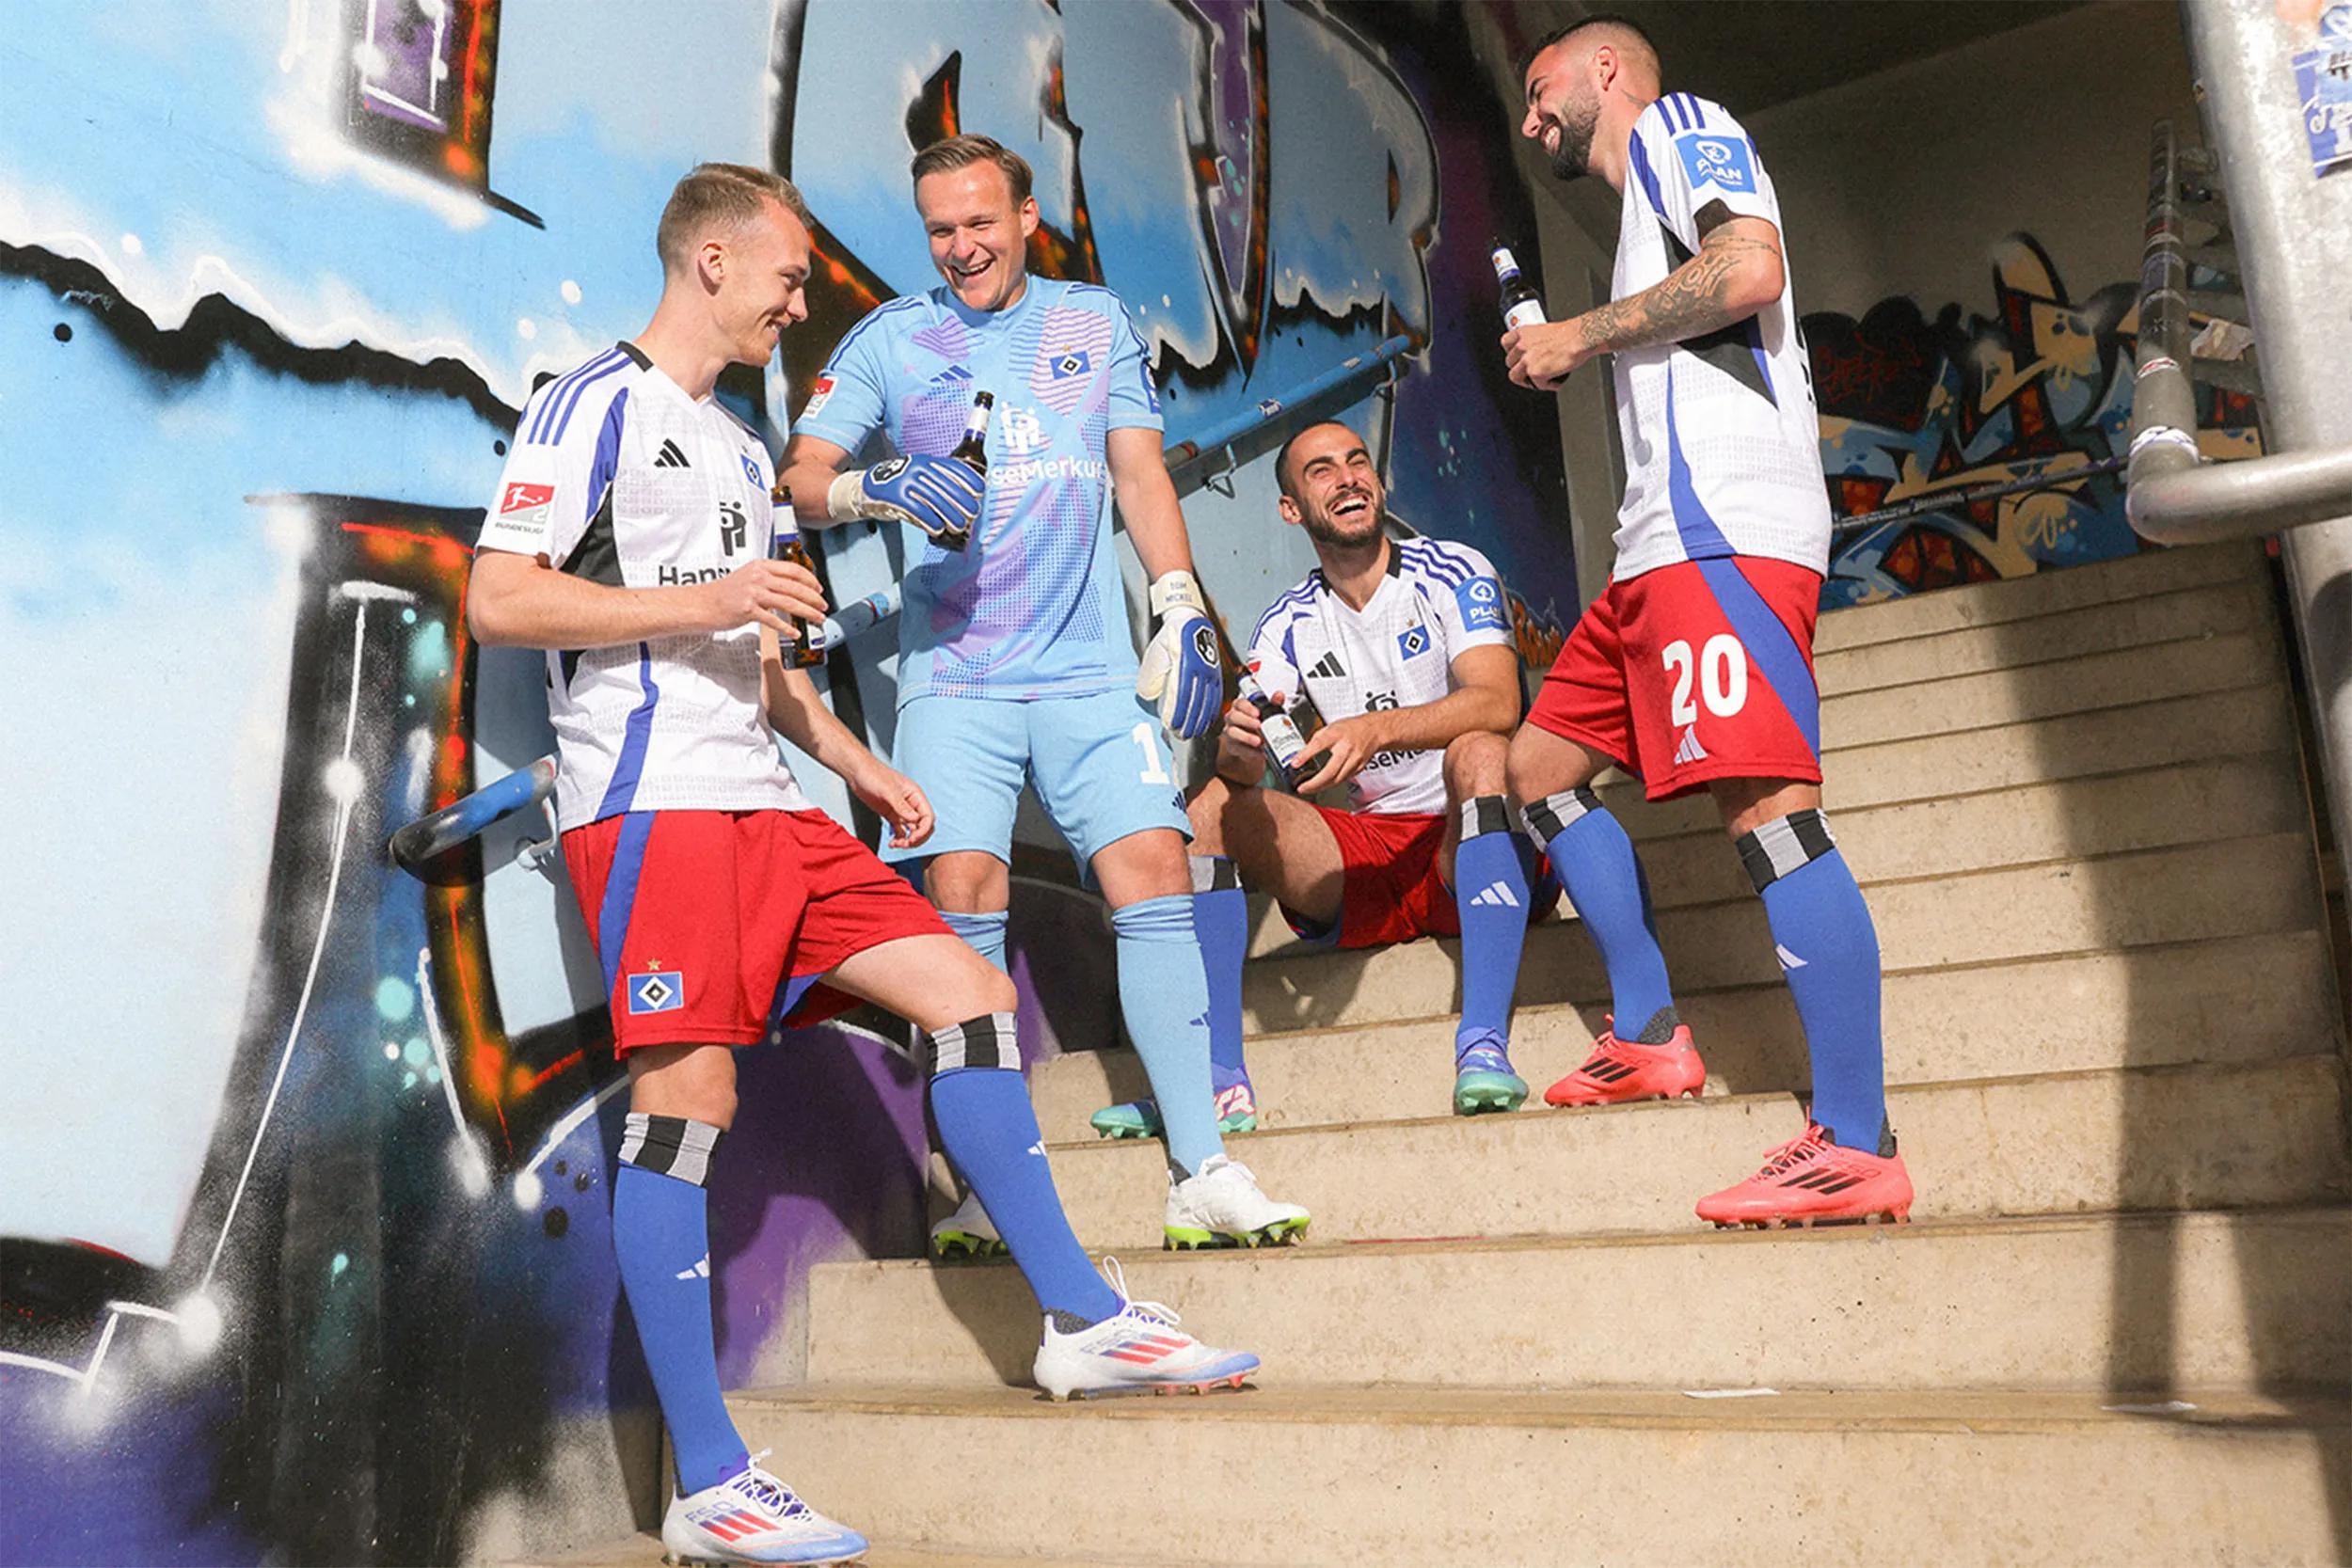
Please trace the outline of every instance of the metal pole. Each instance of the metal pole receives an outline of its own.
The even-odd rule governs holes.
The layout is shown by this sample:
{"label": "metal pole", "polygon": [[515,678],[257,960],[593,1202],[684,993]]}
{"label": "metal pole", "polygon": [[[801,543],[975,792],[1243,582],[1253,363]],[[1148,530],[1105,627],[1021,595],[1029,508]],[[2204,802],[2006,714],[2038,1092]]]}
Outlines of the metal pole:
{"label": "metal pole", "polygon": [[[2352,168],[2314,176],[2291,56],[2316,44],[2315,19],[2287,22],[2272,0],[2182,0],[2184,29],[2236,238],[2240,270],[2263,365],[2265,441],[2282,453],[2319,453],[2352,446],[2352,310],[2345,303],[2346,257],[2352,257]],[[2294,529],[2281,538],[2295,622],[2312,684],[2321,760],[2337,849],[2352,887],[2352,517]]]}

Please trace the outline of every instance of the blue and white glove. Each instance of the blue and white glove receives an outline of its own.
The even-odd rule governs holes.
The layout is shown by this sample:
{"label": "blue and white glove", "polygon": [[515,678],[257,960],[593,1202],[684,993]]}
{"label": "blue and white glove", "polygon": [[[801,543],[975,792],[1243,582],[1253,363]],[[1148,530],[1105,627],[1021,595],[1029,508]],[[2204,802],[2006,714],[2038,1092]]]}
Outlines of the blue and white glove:
{"label": "blue and white glove", "polygon": [[892,458],[870,468],[841,474],[828,490],[828,511],[834,518],[860,517],[910,524],[950,547],[961,549],[979,515],[984,482],[967,464],[950,457],[921,454]]}
{"label": "blue and white glove", "polygon": [[1189,572],[1168,572],[1151,583],[1150,608],[1156,629],[1142,657],[1136,683],[1137,696],[1155,703],[1163,723],[1177,739],[1192,740],[1207,733],[1223,706],[1223,676],[1218,632],[1205,611],[1205,602],[1196,580]]}

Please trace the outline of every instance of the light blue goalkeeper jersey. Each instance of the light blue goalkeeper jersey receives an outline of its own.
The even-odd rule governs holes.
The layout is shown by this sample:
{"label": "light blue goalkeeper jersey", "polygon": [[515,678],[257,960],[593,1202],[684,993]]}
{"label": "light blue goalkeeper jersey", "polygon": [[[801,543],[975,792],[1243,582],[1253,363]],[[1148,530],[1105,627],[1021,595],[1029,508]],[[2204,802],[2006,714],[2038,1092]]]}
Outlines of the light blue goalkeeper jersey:
{"label": "light blue goalkeeper jersey", "polygon": [[900,631],[899,705],[924,695],[1006,699],[1085,695],[1133,685],[1137,664],[1111,537],[1111,488],[1105,441],[1111,429],[1163,427],[1146,351],[1120,300],[1105,288],[1030,276],[1019,303],[999,312],[970,311],[944,286],[882,304],[843,338],[794,429],[855,452],[879,430],[898,453],[947,454],[960,440],[976,391],[994,394],[984,514],[966,552],[946,552],[911,529]]}

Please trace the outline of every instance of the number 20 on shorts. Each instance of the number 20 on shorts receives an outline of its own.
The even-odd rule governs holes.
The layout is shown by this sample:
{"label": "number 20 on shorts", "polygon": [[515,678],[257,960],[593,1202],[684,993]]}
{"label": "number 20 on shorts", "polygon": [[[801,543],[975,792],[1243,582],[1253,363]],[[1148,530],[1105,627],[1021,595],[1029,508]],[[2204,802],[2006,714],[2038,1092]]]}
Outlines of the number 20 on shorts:
{"label": "number 20 on shorts", "polygon": [[1744,708],[1748,685],[1748,667],[1744,647],[1735,635],[1719,634],[1707,640],[1694,661],[1690,641],[1678,640],[1668,644],[1661,652],[1662,666],[1674,681],[1670,708],[1671,723],[1680,726],[1694,723],[1699,714],[1691,698],[1694,673],[1700,696],[1709,713],[1721,719],[1735,716]]}

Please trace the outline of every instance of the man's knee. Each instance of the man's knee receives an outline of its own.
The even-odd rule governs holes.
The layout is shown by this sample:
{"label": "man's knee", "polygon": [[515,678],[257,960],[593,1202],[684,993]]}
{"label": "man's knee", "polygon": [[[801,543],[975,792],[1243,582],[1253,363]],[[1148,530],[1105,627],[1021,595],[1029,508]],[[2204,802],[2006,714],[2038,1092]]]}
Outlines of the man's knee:
{"label": "man's knee", "polygon": [[1587,785],[1606,766],[1606,761],[1585,747],[1531,724],[1523,724],[1509,743],[1504,770],[1505,788],[1512,799],[1522,805],[1533,804],[1548,796]]}
{"label": "man's knee", "polygon": [[644,1047],[630,1053],[627,1061],[632,1080],[630,1104],[633,1111],[699,1121],[723,1130],[731,1126],[739,1106],[732,1050],[726,1046],[674,1044]]}
{"label": "man's knee", "polygon": [[941,1000],[946,1005],[940,1009],[959,1021],[987,1014],[1016,1012],[1019,1001],[1017,990],[1009,976],[975,953],[971,963],[960,966]]}
{"label": "man's knee", "polygon": [[1477,731],[1459,736],[1447,746],[1444,755],[1444,775],[1450,793],[1457,800],[1503,792],[1505,785],[1510,743],[1502,736],[1489,731]]}
{"label": "man's knee", "polygon": [[981,913],[1008,908],[1009,885],[1007,864],[993,856],[977,851],[957,851],[933,858],[925,871],[925,889],[928,895],[940,909],[962,913]]}
{"label": "man's knee", "polygon": [[1192,831],[1192,854],[1215,856],[1225,854],[1225,818],[1242,791],[1242,786],[1236,786],[1220,775],[1213,775],[1187,804],[1187,814]]}

